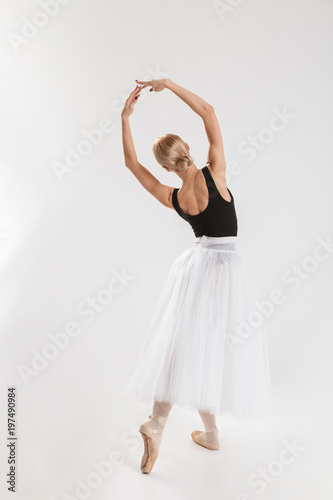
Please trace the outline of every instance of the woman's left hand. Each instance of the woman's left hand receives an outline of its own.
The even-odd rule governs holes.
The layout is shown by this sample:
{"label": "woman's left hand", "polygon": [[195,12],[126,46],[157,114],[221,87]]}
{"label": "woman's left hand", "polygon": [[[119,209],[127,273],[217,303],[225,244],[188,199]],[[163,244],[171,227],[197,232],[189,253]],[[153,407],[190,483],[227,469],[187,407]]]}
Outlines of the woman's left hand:
{"label": "woman's left hand", "polygon": [[133,113],[135,104],[136,103],[142,89],[142,86],[138,85],[136,87],[131,93],[125,102],[124,107],[121,114],[122,117],[127,117]]}

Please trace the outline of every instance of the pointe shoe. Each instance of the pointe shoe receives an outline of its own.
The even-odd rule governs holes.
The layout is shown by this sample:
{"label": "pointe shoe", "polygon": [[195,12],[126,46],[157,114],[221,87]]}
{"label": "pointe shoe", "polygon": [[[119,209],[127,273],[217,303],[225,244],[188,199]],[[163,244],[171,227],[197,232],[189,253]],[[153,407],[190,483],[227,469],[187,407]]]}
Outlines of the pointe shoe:
{"label": "pointe shoe", "polygon": [[155,438],[155,433],[159,433],[163,431],[166,418],[158,415],[150,415],[149,418],[153,418],[160,422],[163,426],[157,429],[153,429],[149,421],[147,421],[140,425],[139,431],[143,437],[144,443],[144,453],[141,462],[141,473],[150,473],[154,465],[159,453],[159,448]]}
{"label": "pointe shoe", "polygon": [[203,440],[201,436],[200,435],[203,431],[196,430],[191,433],[191,436],[195,443],[196,443],[208,449],[213,450],[218,450],[219,448],[219,442],[215,443],[209,443]]}

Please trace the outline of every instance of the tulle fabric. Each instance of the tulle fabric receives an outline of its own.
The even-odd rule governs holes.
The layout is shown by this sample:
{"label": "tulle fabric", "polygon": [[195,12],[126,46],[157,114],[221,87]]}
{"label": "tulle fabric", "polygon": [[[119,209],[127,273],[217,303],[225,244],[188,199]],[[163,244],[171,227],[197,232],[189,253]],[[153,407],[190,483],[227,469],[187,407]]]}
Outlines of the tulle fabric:
{"label": "tulle fabric", "polygon": [[149,403],[154,399],[191,409],[197,409],[220,415],[228,414],[240,418],[253,418],[272,411],[272,401],[265,324],[257,320],[256,326],[249,322],[250,314],[256,310],[249,281],[236,247],[238,237],[212,237],[204,236],[196,238],[193,246],[185,250],[172,264],[157,302],[130,381],[125,392]]}

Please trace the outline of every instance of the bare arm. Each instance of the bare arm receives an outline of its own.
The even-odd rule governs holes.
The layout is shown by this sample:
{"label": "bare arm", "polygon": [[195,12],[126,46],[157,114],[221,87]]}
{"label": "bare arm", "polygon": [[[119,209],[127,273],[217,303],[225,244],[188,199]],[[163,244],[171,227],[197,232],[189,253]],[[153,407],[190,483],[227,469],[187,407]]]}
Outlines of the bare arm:
{"label": "bare arm", "polygon": [[207,160],[212,164],[212,170],[217,171],[225,170],[226,165],[225,163],[224,150],[221,132],[217,118],[213,107],[197,95],[187,90],[170,80],[167,80],[167,87],[187,104],[191,107],[191,109],[201,117],[204,123],[205,129],[209,144]]}
{"label": "bare arm", "polygon": [[144,87],[151,86],[151,90],[158,92],[166,88],[170,90],[181,99],[196,113],[201,117],[204,123],[205,129],[209,144],[207,160],[212,164],[212,170],[219,172],[225,172],[226,164],[225,160],[223,142],[220,128],[213,106],[197,95],[175,83],[169,79],[161,79],[144,82],[136,81]]}
{"label": "bare arm", "polygon": [[122,139],[125,164],[145,189],[153,195],[160,203],[169,208],[174,208],[172,204],[172,193],[174,188],[163,184],[147,169],[138,161],[136,152],[133,140],[129,121],[129,117],[133,110],[140,91],[142,87],[137,87],[130,95],[126,102],[121,115],[122,125]]}
{"label": "bare arm", "polygon": [[170,90],[181,99],[196,113],[203,119],[207,116],[208,113],[212,110],[212,106],[199,96],[184,88],[169,79],[166,79],[166,87]]}

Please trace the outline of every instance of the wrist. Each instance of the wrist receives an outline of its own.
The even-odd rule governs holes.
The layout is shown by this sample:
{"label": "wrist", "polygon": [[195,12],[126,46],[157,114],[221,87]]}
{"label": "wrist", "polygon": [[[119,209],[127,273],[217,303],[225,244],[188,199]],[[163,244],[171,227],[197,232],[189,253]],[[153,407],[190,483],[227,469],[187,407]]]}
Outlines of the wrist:
{"label": "wrist", "polygon": [[168,89],[170,89],[170,87],[172,83],[172,81],[168,78],[166,78],[165,81],[165,87]]}
{"label": "wrist", "polygon": [[123,112],[122,111],[121,116],[122,121],[127,121],[129,118],[129,114]]}

